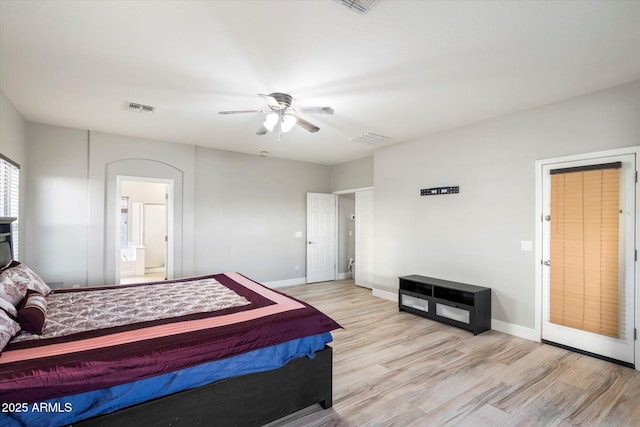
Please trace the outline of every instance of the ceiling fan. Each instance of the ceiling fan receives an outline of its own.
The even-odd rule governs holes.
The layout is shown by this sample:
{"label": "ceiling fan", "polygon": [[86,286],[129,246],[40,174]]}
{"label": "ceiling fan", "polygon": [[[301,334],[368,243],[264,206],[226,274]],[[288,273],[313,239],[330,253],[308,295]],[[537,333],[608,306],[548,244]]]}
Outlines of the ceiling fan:
{"label": "ceiling fan", "polygon": [[278,123],[280,124],[280,132],[283,133],[289,132],[296,124],[301,127],[312,133],[316,132],[321,128],[298,116],[298,113],[325,114],[333,114],[334,110],[330,107],[291,107],[292,96],[288,94],[275,92],[267,95],[263,94],[257,94],[267,102],[268,109],[254,110],[219,111],[219,114],[261,113],[267,113],[265,120],[256,133],[258,135],[263,135],[273,130]]}

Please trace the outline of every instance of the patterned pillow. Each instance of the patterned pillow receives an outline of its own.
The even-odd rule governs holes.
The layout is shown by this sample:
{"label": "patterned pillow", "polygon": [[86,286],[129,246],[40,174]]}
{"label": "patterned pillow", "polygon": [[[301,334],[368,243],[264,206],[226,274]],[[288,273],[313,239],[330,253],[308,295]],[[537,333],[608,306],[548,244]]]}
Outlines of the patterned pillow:
{"label": "patterned pillow", "polygon": [[20,327],[17,322],[10,318],[9,315],[2,310],[0,310],[0,354],[11,339],[20,331]]}
{"label": "patterned pillow", "polygon": [[17,310],[15,306],[4,298],[0,297],[0,309],[3,310],[13,317],[17,317]]}
{"label": "patterned pillow", "polygon": [[37,292],[30,290],[20,307],[18,311],[18,319],[21,329],[32,334],[42,334],[42,330],[46,319],[47,307],[45,296]]}
{"label": "patterned pillow", "polygon": [[40,293],[46,296],[52,291],[41,278],[27,266],[16,261],[13,261],[0,275],[1,276],[7,274],[14,283],[15,284],[26,289],[30,289]]}
{"label": "patterned pillow", "polygon": [[4,299],[16,307],[18,306],[25,296],[27,291],[27,283],[16,283],[12,280],[11,275],[11,269],[7,269],[0,273],[0,298]]}

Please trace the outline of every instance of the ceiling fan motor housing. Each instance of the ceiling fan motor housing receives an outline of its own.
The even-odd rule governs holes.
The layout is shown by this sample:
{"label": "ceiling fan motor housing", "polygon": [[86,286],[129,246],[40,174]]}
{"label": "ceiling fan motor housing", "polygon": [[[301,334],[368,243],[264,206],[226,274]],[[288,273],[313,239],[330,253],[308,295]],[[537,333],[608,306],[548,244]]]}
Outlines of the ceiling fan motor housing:
{"label": "ceiling fan motor housing", "polygon": [[278,92],[269,94],[269,96],[273,97],[280,105],[283,108],[289,108],[291,105],[292,99],[291,95],[283,93],[276,93]]}

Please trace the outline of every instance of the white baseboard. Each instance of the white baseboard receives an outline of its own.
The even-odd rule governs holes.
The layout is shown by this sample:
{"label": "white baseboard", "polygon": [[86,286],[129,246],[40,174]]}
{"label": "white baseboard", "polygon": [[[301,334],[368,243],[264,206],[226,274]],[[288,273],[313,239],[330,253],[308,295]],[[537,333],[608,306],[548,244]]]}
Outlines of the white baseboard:
{"label": "white baseboard", "polygon": [[264,285],[270,288],[276,288],[296,285],[305,284],[306,284],[306,277],[298,277],[300,278],[287,279],[283,280],[264,282],[260,282]]}
{"label": "white baseboard", "polygon": [[[305,284],[306,284],[306,277],[301,277],[297,278],[289,279],[275,281],[261,282],[264,285],[270,288],[275,288]],[[349,272],[345,273],[338,273],[337,280],[346,280],[352,278],[352,273]]]}
{"label": "white baseboard", "polygon": [[381,298],[396,302],[397,304],[398,300],[398,294],[393,292],[383,290],[374,288],[372,290],[372,295]]}
{"label": "white baseboard", "polygon": [[[491,319],[491,328],[494,330],[518,337],[529,340],[539,342],[540,339],[535,330],[536,329],[529,328],[495,319]],[[393,292],[373,288],[372,293],[373,296],[389,300],[398,303],[398,294]]]}
{"label": "white baseboard", "polygon": [[501,332],[518,337],[529,340],[539,342],[540,338],[537,334],[535,329],[529,328],[523,326],[510,323],[502,321],[495,319],[491,319],[491,325],[492,329]]}

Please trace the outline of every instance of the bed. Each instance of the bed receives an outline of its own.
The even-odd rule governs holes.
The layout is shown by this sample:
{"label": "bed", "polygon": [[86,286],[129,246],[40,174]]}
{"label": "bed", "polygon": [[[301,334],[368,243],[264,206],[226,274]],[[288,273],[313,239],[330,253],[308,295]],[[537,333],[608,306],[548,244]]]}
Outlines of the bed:
{"label": "bed", "polygon": [[[308,304],[266,287],[238,273],[223,273],[140,285],[57,289],[46,295],[45,321],[39,335],[37,329],[40,314],[32,310],[36,332],[27,332],[24,328],[11,339],[0,355],[0,425],[74,425],[91,426],[128,425],[262,425],[314,404],[329,408],[332,404],[332,368],[331,331],[341,326]],[[42,293],[29,288],[18,312],[26,312],[30,301]],[[0,255],[8,244],[0,240]],[[14,262],[10,268],[25,269]],[[0,259],[1,266],[11,260]]]}

